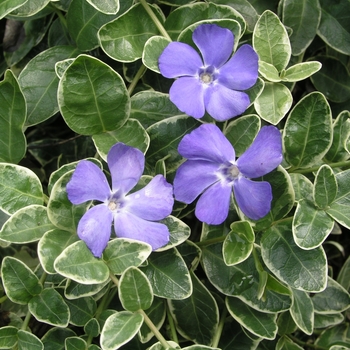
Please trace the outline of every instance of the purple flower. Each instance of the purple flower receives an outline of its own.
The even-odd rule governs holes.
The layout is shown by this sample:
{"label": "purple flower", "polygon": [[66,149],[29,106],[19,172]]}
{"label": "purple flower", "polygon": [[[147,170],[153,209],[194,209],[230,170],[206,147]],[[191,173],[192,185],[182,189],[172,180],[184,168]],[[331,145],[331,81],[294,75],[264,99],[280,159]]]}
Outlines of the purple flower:
{"label": "purple flower", "polygon": [[114,229],[118,237],[129,238],[145,242],[151,245],[153,250],[160,248],[169,242],[169,231],[166,225],[155,221],[163,219],[171,213],[174,201],[172,187],[162,175],[157,175],[142,189],[128,195],[128,193],[138,182],[143,172],[145,159],[143,153],[139,150],[121,143],[117,143],[110,150],[107,157],[107,162],[110,170],[112,181],[112,191],[107,181],[106,177],[99,167],[90,161],[83,160],[79,162],[70,180],[66,186],[69,200],[74,204],[79,204],[92,200],[97,200],[104,203],[94,206],[85,213],[78,224],[78,235],[86,244],[95,257],[100,257],[110,238],[112,221],[114,221]]}
{"label": "purple flower", "polygon": [[258,55],[250,45],[242,45],[230,59],[234,44],[234,37],[231,31],[213,24],[202,24],[195,29],[192,37],[202,56],[202,59],[197,51],[187,44],[179,42],[170,42],[159,58],[159,68],[162,75],[167,78],[177,78],[169,90],[170,100],[182,111],[195,118],[202,118],[206,111],[216,120],[223,121],[241,114],[246,110],[250,103],[249,96],[241,90],[249,89],[256,83],[258,76]]}
{"label": "purple flower", "polygon": [[263,217],[271,210],[272,192],[271,185],[266,181],[259,182],[249,180],[267,174],[277,167],[282,162],[282,153],[281,136],[279,130],[273,126],[264,126],[259,132],[251,146],[246,150],[242,156],[235,160],[235,152],[232,146],[217,126],[210,124],[204,124],[185,136],[178,145],[179,154],[188,159],[178,168],[174,181],[174,189],[175,199],[188,204],[200,196],[196,205],[195,214],[199,220],[208,224],[218,225],[225,221],[228,215],[232,188],[238,206],[245,215],[251,219],[257,220]]}

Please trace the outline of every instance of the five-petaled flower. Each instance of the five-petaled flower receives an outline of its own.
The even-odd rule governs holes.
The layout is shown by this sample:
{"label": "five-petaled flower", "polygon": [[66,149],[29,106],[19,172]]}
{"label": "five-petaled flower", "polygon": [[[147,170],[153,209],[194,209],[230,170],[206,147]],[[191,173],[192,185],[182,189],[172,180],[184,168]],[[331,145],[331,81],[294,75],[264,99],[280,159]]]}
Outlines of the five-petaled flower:
{"label": "five-petaled flower", "polygon": [[169,92],[170,100],[182,111],[195,118],[202,118],[206,110],[215,120],[224,121],[241,114],[246,110],[250,103],[249,95],[243,91],[249,89],[256,83],[258,76],[258,55],[250,45],[246,44],[241,46],[230,59],[234,44],[234,35],[229,29],[220,27],[214,24],[202,24],[195,29],[192,37],[202,56],[202,59],[197,51],[187,44],[179,42],[170,42],[159,57],[159,68],[162,75],[167,78],[177,78],[172,85]]}
{"label": "five-petaled flower", "polygon": [[234,149],[230,143],[218,127],[212,124],[204,124],[182,138],[177,150],[187,160],[178,168],[174,181],[174,189],[175,199],[188,204],[193,202],[200,195],[196,205],[195,214],[199,220],[208,224],[221,224],[228,217],[232,188],[237,205],[246,216],[253,220],[257,220],[265,216],[271,209],[272,193],[271,185],[265,181],[251,181],[250,178],[260,177],[270,172],[282,162],[282,147],[280,131],[274,126],[263,126],[251,145],[236,161]]}
{"label": "five-petaled flower", "polygon": [[169,243],[169,231],[167,225],[155,221],[164,219],[171,213],[174,201],[172,187],[162,175],[157,175],[143,188],[135,192],[128,194],[138,182],[143,172],[145,159],[144,154],[139,150],[121,143],[117,143],[110,150],[107,157],[107,161],[112,180],[112,191],[110,188],[105,175],[99,167],[90,161],[83,160],[79,162],[71,178],[66,187],[69,200],[74,204],[79,204],[92,200],[104,202],[92,207],[84,214],[79,223],[77,229],[79,238],[83,240],[95,257],[100,257],[110,238],[112,221],[114,221],[114,229],[118,237],[130,238],[148,243],[155,250]]}

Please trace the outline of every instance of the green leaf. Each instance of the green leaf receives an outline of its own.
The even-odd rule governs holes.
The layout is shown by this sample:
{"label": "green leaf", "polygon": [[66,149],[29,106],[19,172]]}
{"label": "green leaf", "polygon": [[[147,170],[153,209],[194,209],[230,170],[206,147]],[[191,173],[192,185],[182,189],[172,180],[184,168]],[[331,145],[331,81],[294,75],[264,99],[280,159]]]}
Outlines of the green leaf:
{"label": "green leaf", "polygon": [[[348,323],[344,323],[337,326],[327,329],[323,332],[321,334],[318,338],[315,343],[316,346],[322,347],[326,349],[330,349],[332,345],[337,345],[339,344],[348,345],[350,341],[350,328]],[[335,350],[340,350],[339,348]],[[346,347],[345,350],[347,350]]]}
{"label": "green leaf", "polygon": [[347,290],[350,291],[350,256],[349,256],[343,265],[338,275],[337,282],[341,285]]}
{"label": "green leaf", "polygon": [[[168,345],[172,347],[170,348],[166,348],[159,342],[156,343],[151,346],[152,347],[147,348],[147,350],[169,350],[167,349],[176,350],[181,349],[178,344],[172,341],[167,341]],[[202,348],[205,349],[206,349],[206,347]],[[186,348],[181,348],[184,349]]]}
{"label": "green leaf", "polygon": [[322,9],[322,15],[320,23],[318,29],[317,33],[329,46],[338,51],[349,56],[350,52],[350,28],[349,23],[350,3],[347,1],[342,1],[335,3],[331,0],[320,0],[320,4]]}
{"label": "green leaf", "polygon": [[324,250],[321,246],[311,250],[304,250],[298,247],[294,241],[292,233],[292,220],[288,219],[280,222],[264,232],[261,241],[261,251],[263,260],[266,265],[280,280],[284,282],[292,288],[309,292],[320,292],[326,287],[327,279],[327,262]]}
{"label": "green leaf", "polygon": [[290,59],[291,53],[291,48],[287,31],[276,14],[268,10],[267,9],[260,17],[254,29],[253,36],[253,46],[259,56],[260,60],[275,66],[278,72],[282,71],[287,65]]}
{"label": "green leaf", "polygon": [[11,349],[16,345],[17,341],[17,334],[18,330],[16,327],[10,326],[5,326],[0,328],[0,348],[3,349]]}
{"label": "green leaf", "polygon": [[51,328],[41,339],[44,345],[44,348],[50,350],[64,350],[64,345],[65,339],[69,337],[76,336],[75,332],[69,328],[68,328],[54,327],[56,328]]}
{"label": "green leaf", "polygon": [[231,230],[226,237],[223,244],[223,257],[226,265],[234,265],[239,263],[243,261],[248,258],[251,253],[253,249],[255,238],[254,232],[249,222],[245,221],[239,221],[231,224]]}
{"label": "green leaf", "polygon": [[43,350],[44,346],[40,339],[35,335],[27,331],[20,329],[17,334],[18,340],[18,350],[29,350],[27,349],[34,350]]}
{"label": "green leaf", "polygon": [[251,255],[244,261],[237,265],[227,266],[223,260],[222,251],[222,244],[211,244],[203,248],[202,257],[203,267],[210,282],[222,293],[229,296],[235,296],[241,299],[242,301],[258,311],[273,313],[288,310],[291,303],[290,292],[283,288],[273,280],[270,287],[265,289],[265,298],[258,298],[257,292],[259,285],[259,273],[256,268],[253,256]]}
{"label": "green leaf", "polygon": [[[155,297],[154,298],[153,302],[150,308],[145,311],[145,312],[157,329],[159,330],[162,326],[165,320],[166,314],[166,310],[165,303],[164,299]],[[147,342],[154,337],[154,333],[152,331],[147,325],[146,323],[143,323],[140,329],[139,334],[142,343],[146,343]]]}
{"label": "green leaf", "polygon": [[74,300],[65,299],[66,304],[69,308],[70,314],[70,318],[69,322],[73,325],[83,327],[93,318],[96,311],[96,301],[91,297],[81,297]]}
{"label": "green leaf", "polygon": [[119,297],[124,309],[131,311],[144,310],[148,309],[151,305],[153,301],[153,297],[152,288],[148,280],[146,275],[140,270],[136,267],[129,267],[122,275],[119,281],[118,287]]}
{"label": "green leaf", "polygon": [[[141,4],[136,4],[129,9],[126,13],[101,27],[98,33],[101,48],[104,50],[107,55],[116,60],[122,62],[132,62],[142,57],[143,49],[146,42],[150,37],[159,34],[159,30]],[[163,21],[157,9],[156,9],[151,5],[149,5],[157,18],[161,23]],[[136,17],[139,21],[134,21]]]}
{"label": "green leaf", "polygon": [[51,195],[47,206],[48,214],[49,219],[56,227],[76,234],[76,228],[80,219],[86,211],[86,210],[90,203],[85,203],[78,205],[74,205],[68,200],[66,189],[66,185],[70,179],[72,175],[73,171],[69,171],[59,178],[56,182],[51,191]]}
{"label": "green leaf", "polygon": [[350,136],[350,111],[342,111],[337,117],[333,124],[333,137],[332,144],[324,158],[330,162],[334,162],[343,161],[349,158],[349,152],[347,146],[347,142]]}
{"label": "green leaf", "polygon": [[43,205],[43,192],[41,182],[34,172],[27,168],[22,166],[3,163],[0,163],[0,208],[6,213],[10,215],[23,208],[30,205]]}
{"label": "green leaf", "polygon": [[38,244],[38,255],[41,265],[45,272],[51,274],[55,274],[54,263],[55,259],[61,254],[64,249],[79,239],[77,235],[70,232],[57,229],[53,229],[48,231],[43,235]]}
{"label": "green leaf", "polygon": [[152,125],[146,130],[150,137],[150,146],[147,155],[147,160],[150,166],[155,166],[156,162],[161,159],[165,159],[166,168],[168,172],[174,172],[182,162],[182,158],[179,154],[177,150],[178,145],[184,135],[188,133],[200,125],[200,123],[194,118],[186,116],[176,116],[161,121]]}
{"label": "green leaf", "polygon": [[347,68],[341,61],[336,58],[327,56],[323,56],[319,55],[321,56],[317,56],[317,60],[322,64],[322,67],[319,72],[318,72],[311,77],[312,82],[316,88],[318,90],[326,96],[329,100],[334,102],[339,103],[347,101],[350,97],[350,74]]}
{"label": "green leaf", "polygon": [[282,20],[284,25],[292,29],[292,32],[289,39],[291,44],[292,54],[296,56],[302,54],[311,43],[315,37],[321,17],[321,8],[318,0],[310,0],[306,1],[302,0],[285,0],[282,4]]}
{"label": "green leaf", "polygon": [[93,337],[97,337],[100,333],[100,325],[96,318],[92,318],[85,324],[84,329],[85,333],[90,336]]}
{"label": "green leaf", "polygon": [[325,211],[338,222],[345,227],[350,228],[350,219],[348,214],[350,207],[350,170],[346,170],[337,174],[336,173],[336,178],[338,186],[338,191],[336,197],[330,207],[330,208]]}
{"label": "green leaf", "polygon": [[97,9],[99,11],[106,14],[116,14],[119,10],[120,7],[119,0],[87,0],[87,2]]}
{"label": "green leaf", "polygon": [[85,340],[81,338],[77,337],[70,337],[65,339],[65,349],[68,350],[86,350],[87,348],[87,344]]}
{"label": "green leaf", "polygon": [[65,71],[60,81],[58,89],[58,100],[61,113],[68,126],[74,131],[80,134],[89,135],[115,130],[123,125],[129,116],[130,108],[130,100],[122,77],[106,64],[97,59],[87,55],[80,55]]}
{"label": "green leaf", "polygon": [[29,0],[3,0],[0,5],[0,19],[1,19],[14,10],[18,8],[27,2]]}
{"label": "green leaf", "polygon": [[142,56],[142,61],[145,66],[149,69],[157,73],[160,73],[158,65],[158,61],[159,57],[165,48],[169,43],[170,41],[166,38],[162,36],[153,36],[145,42],[144,50]]}
{"label": "green leaf", "polygon": [[150,245],[146,243],[125,238],[117,238],[109,241],[107,246],[103,253],[103,259],[109,269],[113,274],[120,275],[126,270],[131,267],[138,267],[148,258],[152,251],[152,249]]}
{"label": "green leaf", "polygon": [[284,84],[278,83],[265,82],[264,88],[262,92],[256,99],[254,103],[254,107],[261,118],[270,123],[276,125],[280,122],[289,110],[293,103],[293,99],[290,91]]}
{"label": "green leaf", "polygon": [[227,126],[224,130],[225,135],[232,145],[236,153],[236,158],[243,154],[245,150],[247,150],[252,143],[259,131],[261,126],[261,119],[255,114],[250,115],[245,115],[239,118],[236,118],[229,122]]}
{"label": "green leaf", "polygon": [[343,322],[344,318],[343,314],[339,313],[335,314],[321,314],[315,313],[314,318],[314,327],[315,329],[319,328],[323,328],[324,329],[331,326],[334,326]]}
{"label": "green leaf", "polygon": [[110,316],[106,321],[103,327],[101,334],[101,345],[103,350],[114,350],[119,348],[126,343],[131,340],[140,328],[143,322],[143,315],[136,313],[132,313],[128,311],[124,311],[120,312],[117,312]]}
{"label": "green leaf", "polygon": [[94,257],[91,252],[87,247],[84,241],[78,241],[66,248],[56,259],[54,265],[55,270],[62,275],[75,281],[82,284],[96,284],[105,282],[109,277],[109,271],[107,265],[102,261]]}
{"label": "green leaf", "polygon": [[332,142],[332,121],[330,108],[326,99],[320,92],[314,92],[307,95],[296,104],[290,113],[283,132],[283,143],[285,151],[285,159],[291,165],[298,168],[310,167],[320,161],[327,152]]}
{"label": "green leaf", "polygon": [[24,156],[26,149],[26,140],[23,132],[23,128],[26,116],[26,104],[25,99],[21,91],[17,80],[11,70],[6,70],[4,79],[0,83],[0,97],[1,101],[0,108],[0,161],[14,163],[18,163]]}
{"label": "green leaf", "polygon": [[303,350],[303,348],[298,345],[299,344],[294,343],[291,339],[286,336],[282,336],[278,341],[276,346],[276,350]]}
{"label": "green leaf", "polygon": [[41,293],[42,287],[37,276],[29,269],[27,265],[15,258],[7,256],[2,260],[1,272],[2,280],[6,294],[9,299],[15,303],[23,305],[27,304],[32,298],[34,296]]}
{"label": "green leaf", "polygon": [[140,268],[145,273],[151,284],[155,296],[171,299],[183,299],[189,297],[192,292],[192,285],[188,269],[183,259],[176,249],[177,248],[172,248],[163,252],[155,252],[149,257],[147,266]]}
{"label": "green leaf", "polygon": [[300,248],[308,250],[313,249],[321,245],[331,232],[334,225],[334,220],[326,214],[326,212],[317,208],[311,203],[306,200],[302,199],[298,203],[296,211],[293,218],[293,234],[295,242]]}
{"label": "green leaf", "polygon": [[108,279],[104,283],[84,285],[74,281],[70,279],[68,279],[65,287],[65,296],[67,299],[71,299],[73,300],[85,297],[94,296],[99,293],[105,288],[109,281]]}
{"label": "green leaf", "polygon": [[271,340],[275,338],[277,334],[277,326],[276,322],[277,318],[277,314],[269,314],[258,311],[250,307],[239,299],[231,297],[226,297],[226,306],[231,316],[245,328],[254,334],[262,338]]}
{"label": "green leaf", "polygon": [[190,273],[193,287],[193,292],[188,298],[181,300],[169,300],[168,303],[171,314],[175,321],[177,330],[183,337],[196,343],[210,346],[212,343],[217,331],[219,320],[219,312],[217,304],[213,296],[194,273]]}
{"label": "green leaf", "polygon": [[70,314],[69,309],[67,305],[62,297],[54,288],[48,288],[43,290],[40,294],[33,297],[29,302],[28,306],[30,311],[35,317],[38,321],[49,324],[54,326],[63,327],[67,327],[69,322]]}
{"label": "green leaf", "polygon": [[307,61],[309,62],[304,62],[296,64],[290,67],[281,73],[281,77],[283,81],[292,82],[303,80],[309,77],[317,72],[321,69],[322,65],[320,62],[316,61]]}
{"label": "green leaf", "polygon": [[259,60],[259,73],[267,80],[271,82],[280,82],[281,80],[279,73],[276,68],[272,64]]}
{"label": "green leaf", "polygon": [[336,197],[337,193],[337,183],[336,178],[331,167],[327,165],[322,165],[317,172],[315,180],[314,189],[314,196],[315,204],[320,208],[326,209],[333,202]]}
{"label": "green leaf", "polygon": [[314,200],[313,195],[314,187],[312,182],[305,176],[301,174],[297,173],[292,173],[291,172],[290,177],[292,181],[295,194],[295,201],[297,202],[303,199],[304,199],[312,203],[313,203]]}
{"label": "green leaf", "polygon": [[323,291],[314,295],[311,299],[316,313],[327,314],[336,314],[342,312],[346,310],[350,307],[350,296],[348,292],[339,284],[331,278],[329,276],[326,289]]}
{"label": "green leaf", "polygon": [[131,111],[130,118],[133,118],[137,120],[146,128],[155,123],[165,120],[170,117],[178,115],[184,115],[184,113],[180,112],[174,104],[170,100],[168,94],[161,93],[156,91],[142,91],[137,93],[131,97]]}
{"label": "green leaf", "polygon": [[73,0],[70,5],[67,14],[67,26],[70,35],[75,42],[78,48],[82,51],[89,51],[98,47],[99,43],[97,35],[98,30],[105,24],[116,18],[114,15],[109,15],[100,11],[98,7],[94,6],[94,2],[103,2],[106,6],[110,2],[117,1],[119,6],[119,0],[110,0],[106,1],[96,0],[93,1],[89,0]]}
{"label": "green leaf", "polygon": [[18,79],[27,104],[27,111],[26,126],[30,126],[38,124],[48,119],[59,111],[57,99],[57,90],[59,80],[55,72],[55,63],[78,55],[78,51],[76,48],[69,46],[56,46],[42,52],[33,58],[24,68],[21,72]]}
{"label": "green leaf", "polygon": [[11,16],[22,17],[29,17],[34,15],[41,11],[50,1],[51,0],[30,0],[26,2],[22,5],[23,6],[17,8],[13,11],[11,12]]}
{"label": "green leaf", "polygon": [[96,149],[103,160],[107,161],[107,155],[111,147],[115,144],[119,142],[123,142],[127,145],[140,149],[145,154],[150,144],[149,136],[139,121],[134,119],[128,119],[121,129],[114,130],[92,136]]}
{"label": "green leaf", "polygon": [[313,331],[314,323],[314,308],[311,299],[308,294],[303,291],[292,289],[293,299],[292,305],[290,309],[290,313],[294,321],[299,328],[306,334],[311,335]]}
{"label": "green leaf", "polygon": [[[234,20],[239,24],[239,32],[235,33],[235,46],[236,48],[242,32],[244,33],[246,24],[242,15],[232,7],[217,5],[211,2],[207,3],[203,3],[187,4],[176,9],[170,13],[165,22],[164,26],[170,36],[174,40],[181,41],[179,36],[182,31],[196,23],[199,22],[211,20],[229,19]],[[223,21],[221,27],[226,27]]]}
{"label": "green leaf", "polygon": [[26,207],[19,210],[5,223],[0,232],[0,239],[1,239],[7,242],[15,243],[19,244],[24,243],[34,242],[38,240],[43,236],[45,232],[54,228],[47,215],[47,211],[46,207],[38,205],[32,205]]}

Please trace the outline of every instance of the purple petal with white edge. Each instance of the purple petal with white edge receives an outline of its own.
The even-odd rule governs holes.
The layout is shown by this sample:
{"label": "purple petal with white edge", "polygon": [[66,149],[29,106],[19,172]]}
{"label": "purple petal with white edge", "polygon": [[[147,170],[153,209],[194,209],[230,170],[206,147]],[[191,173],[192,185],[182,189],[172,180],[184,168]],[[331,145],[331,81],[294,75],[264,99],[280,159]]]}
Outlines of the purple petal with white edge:
{"label": "purple petal with white edge", "polygon": [[126,212],[121,212],[116,214],[114,220],[114,226],[117,237],[129,238],[147,243],[151,245],[153,251],[165,245],[169,242],[169,232],[168,227],[164,224],[156,222],[144,220],[130,213]]}
{"label": "purple petal with white edge", "polygon": [[198,201],[196,205],[195,214],[197,218],[201,221],[206,223],[210,225],[218,225],[224,222],[228,216],[230,201],[232,190],[232,186],[227,183],[221,182],[217,182],[206,190],[201,196]]}
{"label": "purple petal with white edge", "polygon": [[158,62],[160,71],[163,76],[167,78],[176,78],[182,76],[192,76],[196,75],[198,71],[203,65],[202,60],[197,51],[187,44],[179,42],[171,42],[164,50],[160,56]]}
{"label": "purple petal with white edge", "polygon": [[112,181],[112,190],[114,193],[117,192],[121,195],[128,193],[138,182],[143,172],[144,168],[145,158],[143,153],[139,149],[126,145],[122,143],[116,143],[110,150],[107,156],[107,160],[109,168],[111,173]]}
{"label": "purple petal with white edge", "polygon": [[257,220],[265,216],[271,210],[272,192],[271,185],[267,182],[262,182],[252,181],[244,177],[240,177],[240,178],[234,181],[234,193],[236,201],[238,206],[245,215],[250,219]]}
{"label": "purple petal with white edge", "polygon": [[240,47],[229,61],[224,65],[220,69],[220,73],[218,77],[218,82],[222,84],[228,88],[235,90],[245,90],[250,88],[256,83],[258,76],[258,61],[259,59],[257,54],[251,46],[246,44]]}
{"label": "purple petal with white edge", "polygon": [[89,161],[83,160],[78,163],[78,164],[70,180],[67,184],[66,187],[68,199],[74,204],[80,204],[92,200],[98,200],[103,202],[109,198],[111,191],[108,183],[106,177],[100,168],[95,164]]}
{"label": "purple petal with white edge", "polygon": [[282,143],[280,131],[275,126],[266,126],[262,127],[252,144],[237,161],[236,163],[241,173],[249,178],[254,178],[262,176],[270,172],[278,166],[282,161]]}
{"label": "purple petal with white edge", "polygon": [[216,84],[211,86],[206,90],[205,95],[205,107],[207,111],[215,120],[220,121],[225,121],[241,114],[247,109],[250,103],[249,97],[246,93],[239,91],[232,90],[227,88],[224,85]]}
{"label": "purple petal with white edge", "polygon": [[199,49],[203,57],[204,62],[206,67],[212,65],[217,68],[221,67],[229,58],[232,54],[234,42],[234,38],[233,34],[229,29],[220,27],[214,24],[202,24],[197,27],[194,31],[192,37],[194,42]]}
{"label": "purple petal with white edge", "polygon": [[181,77],[175,80],[170,89],[169,94],[170,99],[177,107],[180,110],[188,115],[198,119],[203,117],[205,113],[204,100],[204,90],[203,85],[198,78],[194,77]]}
{"label": "purple petal with white edge", "polygon": [[176,173],[174,180],[174,192],[176,200],[183,202],[187,204],[191,203],[207,188],[219,180],[218,176],[216,174],[219,168],[220,164],[217,163],[199,160],[191,161],[193,160],[187,160],[185,163],[181,164]]}
{"label": "purple petal with white edge", "polygon": [[213,124],[203,124],[188,134],[183,137],[178,146],[178,152],[185,158],[193,160],[205,160],[214,162],[220,164],[235,161],[235,152],[231,144],[217,126]]}
{"label": "purple petal with white edge", "polygon": [[113,218],[112,212],[108,208],[105,204],[100,204],[89,209],[83,216],[79,222],[78,226],[77,231],[79,238],[85,242],[87,246],[95,257],[101,257],[103,250],[105,249],[110,238],[111,230],[111,226]]}
{"label": "purple petal with white edge", "polygon": [[126,205],[123,209],[145,220],[160,220],[171,214],[174,202],[172,185],[168,183],[162,175],[157,175],[142,189],[127,196],[126,199]]}

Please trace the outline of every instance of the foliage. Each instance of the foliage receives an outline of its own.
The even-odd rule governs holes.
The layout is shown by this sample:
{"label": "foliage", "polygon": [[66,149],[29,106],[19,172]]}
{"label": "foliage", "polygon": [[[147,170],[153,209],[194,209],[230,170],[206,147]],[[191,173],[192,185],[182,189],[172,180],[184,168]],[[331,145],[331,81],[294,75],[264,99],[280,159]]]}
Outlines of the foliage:
{"label": "foliage", "polygon": [[[4,38],[0,55],[0,226],[1,283],[0,288],[0,349],[98,350],[121,349],[220,349],[224,350],[271,349],[350,349],[350,239],[350,140],[350,1],[312,0],[212,0],[208,1],[172,0],[102,0],[3,0],[0,4],[0,33]],[[144,175],[137,186],[142,187],[159,173],[172,184],[178,167],[185,161],[176,149],[182,138],[203,123],[215,123],[232,144],[238,157],[245,152],[263,126],[272,124],[281,131],[284,162],[276,169],[260,178],[271,185],[273,198],[270,213],[257,221],[243,215],[232,199],[228,217],[220,226],[201,223],[194,215],[195,203],[189,205],[176,201],[172,214],[161,222],[169,228],[171,242],[153,253],[147,243],[113,236],[99,260],[77,236],[77,223],[93,202],[74,205],[67,199],[66,187],[79,160],[88,159],[107,172],[107,152],[118,142],[137,148],[145,154],[146,162]],[[168,97],[172,80],[161,76],[158,66],[158,58],[170,41],[181,41],[196,48],[191,38],[195,28],[201,23],[213,23],[231,30],[235,36],[234,52],[243,44],[250,44],[259,55],[259,79],[247,92],[252,103],[242,115],[224,122],[216,122],[207,114],[199,121],[178,110]]]}

